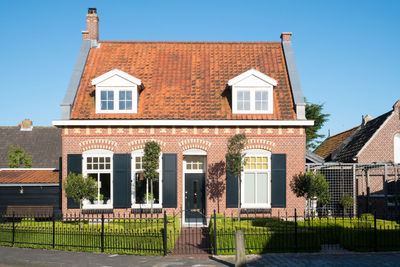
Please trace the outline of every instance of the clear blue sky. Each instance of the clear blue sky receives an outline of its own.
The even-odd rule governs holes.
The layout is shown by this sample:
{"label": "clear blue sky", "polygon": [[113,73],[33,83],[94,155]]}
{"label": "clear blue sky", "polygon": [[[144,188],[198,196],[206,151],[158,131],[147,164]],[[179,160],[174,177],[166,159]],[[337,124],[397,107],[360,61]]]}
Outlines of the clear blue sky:
{"label": "clear blue sky", "polygon": [[329,128],[332,135],[361,123],[361,115],[369,114],[374,117],[390,110],[400,95],[399,77],[400,73],[400,21],[399,17],[400,1],[259,1],[207,1],[102,1],[98,0],[60,1],[34,1],[2,0],[0,20],[0,66],[2,101],[0,107],[0,125],[16,125],[25,118],[33,119],[34,125],[51,125],[51,121],[60,118],[60,105],[64,96],[82,39],[81,31],[86,29],[86,15],[88,7],[96,7],[100,18],[100,40],[234,41],[278,41],[282,31],[293,31],[292,41],[304,95],[310,103],[324,103],[324,112],[332,114],[322,133],[327,134]]}

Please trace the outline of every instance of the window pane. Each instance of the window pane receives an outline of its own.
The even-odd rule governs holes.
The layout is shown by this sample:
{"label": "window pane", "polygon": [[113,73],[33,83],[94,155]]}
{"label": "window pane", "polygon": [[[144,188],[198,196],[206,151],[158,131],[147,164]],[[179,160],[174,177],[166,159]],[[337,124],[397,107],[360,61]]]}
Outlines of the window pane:
{"label": "window pane", "polygon": [[106,100],[107,98],[107,92],[105,91],[101,91],[101,100]]}
{"label": "window pane", "polygon": [[119,101],[119,109],[121,110],[125,110],[125,101]]}
{"label": "window pane", "polygon": [[107,102],[105,101],[101,101],[101,110],[107,110]]}
{"label": "window pane", "polygon": [[93,160],[93,162],[97,163],[98,161],[98,157],[94,157]]}
{"label": "window pane", "polygon": [[[158,181],[153,181],[153,192],[155,201],[154,202],[155,204],[159,203],[159,181],[157,180]],[[151,191],[150,187],[149,190],[148,188],[149,192]]]}
{"label": "window pane", "polygon": [[114,108],[114,102],[109,101],[108,104],[108,110],[113,110]]}
{"label": "window pane", "polygon": [[90,157],[88,157],[87,160],[88,163],[91,163],[92,162],[92,158]]}
{"label": "window pane", "polygon": [[105,166],[106,169],[110,169],[110,164],[106,164],[106,168]]}
{"label": "window pane", "polygon": [[132,110],[132,101],[127,101],[126,104],[126,110]]}
{"label": "window pane", "polygon": [[141,204],[146,203],[145,195],[146,193],[146,181],[143,177],[143,173],[136,173],[135,175],[136,185],[135,189],[136,197],[136,202],[137,204]]}
{"label": "window pane", "polygon": [[103,195],[103,203],[107,205],[107,201],[110,200],[111,195],[110,176],[110,174],[108,173],[104,174],[100,174],[100,195],[100,201]]}
{"label": "window pane", "polygon": [[110,161],[110,157],[106,157],[105,159],[108,164]]}
{"label": "window pane", "polygon": [[107,91],[108,93],[108,100],[112,100],[110,101],[114,100],[114,92],[112,91]]}
{"label": "window pane", "polygon": [[249,91],[245,91],[243,97],[244,100],[246,101],[250,101],[250,92]]}
{"label": "window pane", "polygon": [[238,91],[237,98],[239,100],[243,100],[244,95],[243,92],[244,91]]}
{"label": "window pane", "polygon": [[255,193],[254,195],[255,189],[255,174],[251,173],[245,173],[244,182],[245,203],[255,203]]}
{"label": "window pane", "polygon": [[87,165],[87,169],[90,170],[92,169],[92,166],[89,162]]}
{"label": "window pane", "polygon": [[256,192],[257,198],[257,203],[267,203],[267,191],[268,187],[267,182],[267,174],[265,173],[257,173],[256,180],[256,186],[257,194]]}
{"label": "window pane", "polygon": [[132,100],[132,91],[126,91],[126,100],[129,100],[127,101]]}
{"label": "window pane", "polygon": [[120,91],[119,94],[119,99],[121,100],[125,100],[125,91]]}

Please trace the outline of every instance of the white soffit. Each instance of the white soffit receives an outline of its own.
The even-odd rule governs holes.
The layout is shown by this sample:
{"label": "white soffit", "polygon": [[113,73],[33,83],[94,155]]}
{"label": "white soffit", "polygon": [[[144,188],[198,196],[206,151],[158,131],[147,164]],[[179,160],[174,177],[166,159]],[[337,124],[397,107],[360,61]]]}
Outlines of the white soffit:
{"label": "white soffit", "polygon": [[241,81],[247,79],[251,76],[254,76],[271,85],[275,86],[277,85],[277,81],[274,79],[263,73],[259,72],[260,71],[253,69],[251,69],[235,77],[228,81],[228,85],[230,86],[234,86],[235,85]]}
{"label": "white soffit", "polygon": [[55,120],[51,122],[55,126],[222,126],[220,127],[227,126],[314,126],[314,120],[118,120],[114,120]]}

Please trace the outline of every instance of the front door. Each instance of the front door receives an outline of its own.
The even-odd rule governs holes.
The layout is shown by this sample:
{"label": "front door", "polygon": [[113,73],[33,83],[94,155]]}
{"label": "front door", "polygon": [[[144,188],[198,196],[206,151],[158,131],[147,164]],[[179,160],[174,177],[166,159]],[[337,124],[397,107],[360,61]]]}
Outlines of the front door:
{"label": "front door", "polygon": [[204,223],[205,219],[205,173],[186,173],[185,176],[185,222],[189,223],[191,222],[200,223]]}

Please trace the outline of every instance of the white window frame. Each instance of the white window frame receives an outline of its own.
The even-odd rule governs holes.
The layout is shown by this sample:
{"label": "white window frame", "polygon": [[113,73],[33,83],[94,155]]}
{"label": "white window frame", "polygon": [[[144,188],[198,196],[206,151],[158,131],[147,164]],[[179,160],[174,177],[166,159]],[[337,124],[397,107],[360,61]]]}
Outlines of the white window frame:
{"label": "white window frame", "polygon": [[[273,90],[272,86],[268,87],[242,87],[234,86],[232,90],[232,112],[235,114],[272,114],[273,112]],[[250,109],[248,110],[238,110],[237,106],[238,98],[238,93],[241,91],[246,91],[250,92]],[[256,110],[255,103],[256,103],[256,99],[255,98],[256,92],[267,92],[267,109],[265,110]]]}
{"label": "white window frame", "polygon": [[[131,207],[136,209],[138,208],[147,209],[151,208],[151,204],[140,204],[135,203],[136,201],[136,180],[135,182],[137,172],[142,172],[142,169],[136,169],[136,161],[135,157],[143,157],[144,155],[144,151],[145,150],[141,149],[140,150],[136,150],[131,153],[131,203],[132,203]],[[162,208],[162,184],[163,180],[162,173],[162,153],[161,151],[159,158],[159,167],[158,171],[159,175],[159,203],[153,203],[153,208]]]}
{"label": "white window frame", "polygon": [[[82,157],[83,157],[82,162],[82,173],[84,177],[87,177],[89,173],[110,173],[110,200],[111,200],[109,204],[92,204],[88,203],[88,200],[84,201],[83,202],[82,208],[85,209],[112,209],[113,207],[113,172],[113,157],[114,153],[111,151],[103,149],[91,149],[93,150],[88,150],[83,152]],[[111,157],[110,164],[111,165],[109,170],[87,170],[87,158],[90,157]]]}
{"label": "white window frame", "polygon": [[394,163],[400,163],[400,133],[398,133],[394,135],[394,144],[393,148],[394,156]]}
{"label": "white window frame", "polygon": [[[245,155],[245,157],[267,157],[268,159],[268,169],[264,171],[264,170],[255,169],[255,170],[250,169],[244,170],[241,174],[241,208],[271,208],[271,152],[266,150],[260,149],[251,149],[243,152]],[[267,203],[245,203],[245,173],[266,173],[267,175],[267,187],[268,185],[267,192],[268,196],[267,197]]]}
{"label": "white window frame", "polygon": [[[138,96],[135,97],[135,93],[138,90],[134,87],[107,87],[97,86],[96,89],[96,113],[137,113],[137,102]],[[101,92],[103,91],[113,91],[114,93],[114,109],[112,110],[102,110],[101,107]],[[121,91],[131,91],[132,93],[132,109],[128,110],[120,110],[119,107],[119,92]]]}

